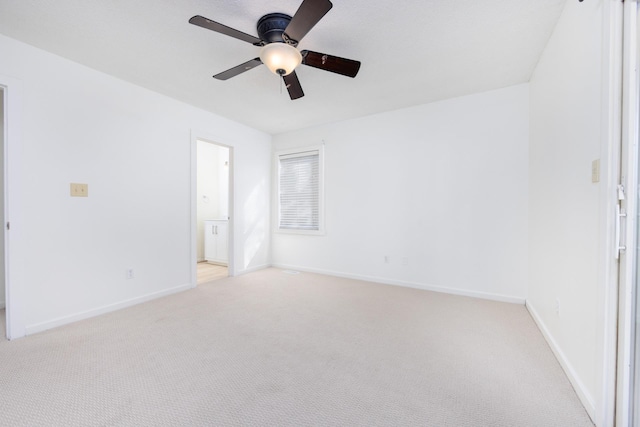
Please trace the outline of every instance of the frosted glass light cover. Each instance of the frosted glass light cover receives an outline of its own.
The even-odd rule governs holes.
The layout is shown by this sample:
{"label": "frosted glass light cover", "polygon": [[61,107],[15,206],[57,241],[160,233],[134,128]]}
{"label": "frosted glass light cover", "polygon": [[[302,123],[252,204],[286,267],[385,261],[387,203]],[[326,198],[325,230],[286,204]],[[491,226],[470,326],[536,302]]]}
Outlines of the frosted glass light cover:
{"label": "frosted glass light cover", "polygon": [[260,59],[275,75],[289,75],[301,63],[302,59],[300,52],[295,48],[285,43],[271,43],[261,48]]}

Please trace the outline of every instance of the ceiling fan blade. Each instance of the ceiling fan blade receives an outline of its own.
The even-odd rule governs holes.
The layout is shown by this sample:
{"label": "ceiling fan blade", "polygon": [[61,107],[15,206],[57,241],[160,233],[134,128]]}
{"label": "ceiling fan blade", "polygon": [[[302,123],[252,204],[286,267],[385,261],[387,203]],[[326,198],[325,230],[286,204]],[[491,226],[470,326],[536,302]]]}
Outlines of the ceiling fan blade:
{"label": "ceiling fan blade", "polygon": [[300,42],[302,39],[317,23],[332,7],[332,3],[328,0],[304,0],[292,18],[285,30],[285,35],[296,42]]}
{"label": "ceiling fan blade", "polygon": [[295,70],[288,75],[284,76],[283,75],[283,79],[290,96],[291,100],[295,100],[304,96],[304,93],[296,73]]}
{"label": "ceiling fan blade", "polygon": [[302,64],[339,74],[350,77],[355,77],[360,69],[361,63],[358,61],[306,50],[301,51],[303,59]]}
{"label": "ceiling fan blade", "polygon": [[255,67],[262,64],[261,58],[256,58],[251,60],[230,69],[215,75],[213,77],[219,80],[226,80],[230,78],[234,77]]}
{"label": "ceiling fan blade", "polygon": [[189,23],[238,39],[256,45],[263,43],[260,39],[254,36],[247,34],[211,20],[210,19],[197,15],[192,17],[189,21]]}

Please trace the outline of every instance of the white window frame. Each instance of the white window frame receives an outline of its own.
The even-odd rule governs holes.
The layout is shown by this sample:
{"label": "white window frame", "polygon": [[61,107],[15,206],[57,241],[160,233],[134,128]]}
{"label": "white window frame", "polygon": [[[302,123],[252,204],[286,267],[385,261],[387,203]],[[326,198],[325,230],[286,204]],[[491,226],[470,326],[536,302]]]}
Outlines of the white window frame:
{"label": "white window frame", "polygon": [[[325,235],[324,206],[324,145],[315,145],[276,151],[274,157],[275,169],[276,197],[275,203],[276,211],[274,229],[276,233],[307,235]],[[318,215],[319,226],[318,230],[301,230],[280,228],[280,156],[308,152],[311,151],[318,151],[318,163]]]}

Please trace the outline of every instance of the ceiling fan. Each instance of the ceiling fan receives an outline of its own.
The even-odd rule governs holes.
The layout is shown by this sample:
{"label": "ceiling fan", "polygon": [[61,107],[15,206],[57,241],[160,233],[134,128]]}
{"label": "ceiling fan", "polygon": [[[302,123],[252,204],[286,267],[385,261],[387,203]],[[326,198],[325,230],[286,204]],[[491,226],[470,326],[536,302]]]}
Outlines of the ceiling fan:
{"label": "ceiling fan", "polygon": [[305,96],[295,71],[296,66],[302,64],[354,78],[359,70],[361,62],[307,50],[299,51],[296,46],[302,39],[320,20],[333,6],[329,0],[304,0],[293,17],[282,13],[271,13],[264,16],[258,21],[257,26],[258,38],[198,15],[190,18],[189,23],[250,43],[261,48],[259,57],[250,60],[244,63],[215,75],[213,77],[220,80],[226,80],[258,66],[264,64],[274,73],[282,77],[292,100]]}

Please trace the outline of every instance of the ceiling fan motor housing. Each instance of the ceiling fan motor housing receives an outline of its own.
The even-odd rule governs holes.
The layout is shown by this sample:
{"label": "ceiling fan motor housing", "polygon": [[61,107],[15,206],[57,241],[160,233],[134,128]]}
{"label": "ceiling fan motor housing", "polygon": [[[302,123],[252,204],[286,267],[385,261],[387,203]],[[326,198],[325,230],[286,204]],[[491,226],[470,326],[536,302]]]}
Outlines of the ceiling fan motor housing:
{"label": "ceiling fan motor housing", "polygon": [[291,20],[291,16],[280,13],[272,13],[264,16],[258,21],[257,27],[257,31],[260,39],[269,44],[269,43],[284,42],[283,34],[288,25]]}

